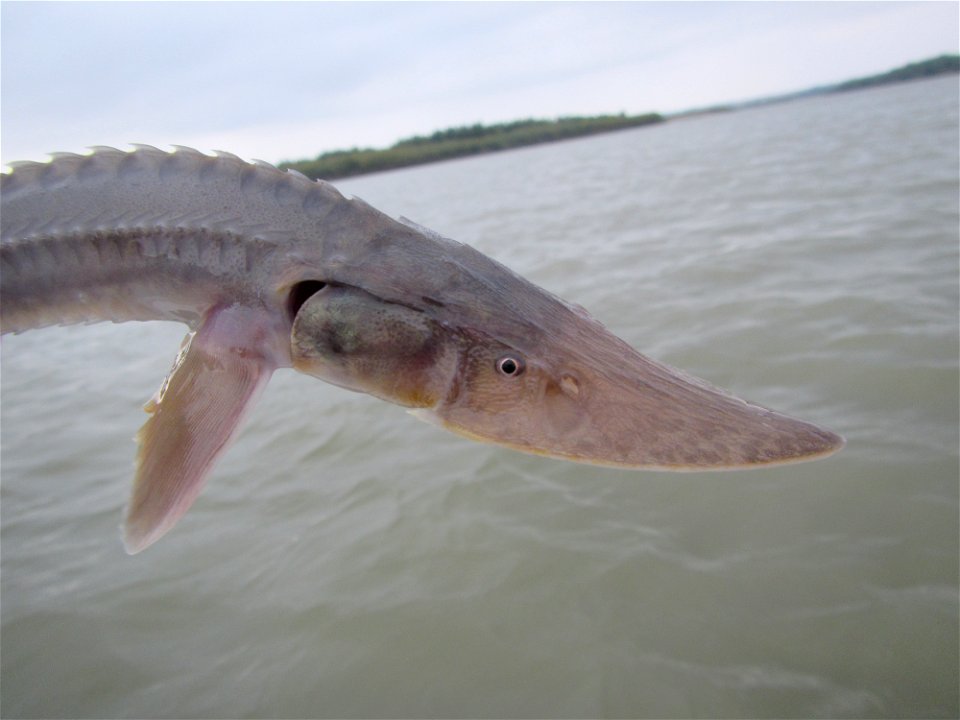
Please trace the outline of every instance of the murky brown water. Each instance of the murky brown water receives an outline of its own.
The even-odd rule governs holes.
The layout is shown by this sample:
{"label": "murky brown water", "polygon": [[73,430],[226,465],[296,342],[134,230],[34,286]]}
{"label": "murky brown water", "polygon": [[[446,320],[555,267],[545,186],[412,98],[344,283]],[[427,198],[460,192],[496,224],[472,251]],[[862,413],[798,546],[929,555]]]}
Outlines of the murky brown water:
{"label": "murky brown water", "polygon": [[955,77],[682,122],[340,182],[342,190],[476,246],[561,296],[581,304],[639,349],[750,399],[828,426],[849,438],[846,451],[825,461],[771,470],[715,474],[634,473],[566,464],[463,441],[417,422],[399,409],[289,372],[277,373],[242,436],[187,517],[161,543],[135,558],[123,554],[118,528],[129,485],[140,407],[168,371],[184,329],[164,324],[76,327],[32,332],[2,340],[2,712],[8,717],[637,716],[675,717],[954,716],[958,711],[958,94]]}

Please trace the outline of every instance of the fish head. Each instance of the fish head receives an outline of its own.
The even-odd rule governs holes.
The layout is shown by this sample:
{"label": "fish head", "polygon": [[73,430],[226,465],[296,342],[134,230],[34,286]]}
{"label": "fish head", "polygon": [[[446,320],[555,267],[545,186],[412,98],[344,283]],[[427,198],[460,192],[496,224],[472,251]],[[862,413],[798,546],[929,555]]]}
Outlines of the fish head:
{"label": "fish head", "polygon": [[645,357],[610,332],[587,313],[528,283],[522,292],[537,293],[535,302],[504,302],[502,307],[448,306],[407,304],[355,287],[325,284],[299,307],[292,324],[291,349],[294,367],[301,372],[411,408],[415,416],[466,437],[565,460],[618,467],[681,470],[731,469],[792,462],[828,455],[843,446],[843,438],[819,427],[739,399],[696,378]]}
{"label": "fish head", "polygon": [[579,462],[620,467],[677,470],[731,469],[791,462],[827,455],[843,446],[843,438],[814,425],[744,401],[705,382],[643,356],[577,308],[558,307],[558,325],[518,349],[479,333],[461,357],[458,371],[446,397],[437,406],[416,413],[456,433],[525,451]]}

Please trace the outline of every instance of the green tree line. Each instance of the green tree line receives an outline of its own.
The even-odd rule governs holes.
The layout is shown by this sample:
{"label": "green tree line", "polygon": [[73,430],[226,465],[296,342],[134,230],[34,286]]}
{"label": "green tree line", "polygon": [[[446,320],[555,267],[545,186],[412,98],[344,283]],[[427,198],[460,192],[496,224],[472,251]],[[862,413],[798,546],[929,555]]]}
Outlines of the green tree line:
{"label": "green tree line", "polygon": [[664,121],[663,117],[655,113],[631,116],[622,114],[589,117],[564,117],[554,120],[528,119],[490,125],[477,124],[440,130],[426,136],[416,136],[399,141],[387,149],[357,148],[327,152],[311,160],[282,163],[280,168],[292,168],[314,179],[333,179],[513,148],[652,124]]}
{"label": "green tree line", "polygon": [[[280,168],[293,168],[312,178],[329,180],[478,154],[658,123],[666,119],[659,114],[653,113],[633,116],[622,114],[587,117],[562,117],[556,120],[528,119],[490,125],[476,124],[440,130],[425,136],[419,135],[401,140],[387,149],[355,148],[324,153],[313,159],[282,163]],[[854,90],[950,73],[960,73],[960,55],[943,55],[924,61],[910,64],[885,73],[781,96],[678,114],[678,116],[711,112],[735,110],[752,106],[786,101],[809,95]]]}
{"label": "green tree line", "polygon": [[852,80],[841,83],[834,87],[833,91],[841,92],[918,79],[949,73],[960,73],[960,55],[940,55],[942,56],[923,61],[909,64],[886,73]]}

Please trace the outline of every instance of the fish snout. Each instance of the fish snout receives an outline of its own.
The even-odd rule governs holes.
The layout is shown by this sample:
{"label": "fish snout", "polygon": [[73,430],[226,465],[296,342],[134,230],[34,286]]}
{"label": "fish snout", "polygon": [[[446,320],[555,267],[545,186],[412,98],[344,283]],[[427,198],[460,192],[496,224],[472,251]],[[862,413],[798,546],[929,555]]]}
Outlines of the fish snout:
{"label": "fish snout", "polygon": [[474,348],[468,362],[461,361],[453,392],[433,409],[416,413],[456,433],[537,454],[586,463],[624,467],[679,470],[732,469],[800,461],[830,454],[843,446],[843,439],[830,431],[740,399],[705,382],[643,356],[604,329],[599,323],[584,319],[577,342],[540,340],[541,350],[529,356],[494,343],[489,349]]}

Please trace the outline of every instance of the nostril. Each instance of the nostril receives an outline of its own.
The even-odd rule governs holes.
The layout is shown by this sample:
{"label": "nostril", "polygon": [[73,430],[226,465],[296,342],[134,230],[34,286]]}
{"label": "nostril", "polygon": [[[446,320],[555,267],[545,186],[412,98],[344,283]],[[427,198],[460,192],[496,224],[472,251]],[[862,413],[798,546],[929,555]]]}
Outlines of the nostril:
{"label": "nostril", "polygon": [[566,395],[572,398],[577,398],[580,393],[580,385],[577,379],[570,375],[564,375],[560,381],[560,388]]}
{"label": "nostril", "polygon": [[327,287],[327,282],[316,280],[307,280],[294,285],[291,289],[287,302],[287,309],[290,320],[293,321],[303,304],[316,293]]}

